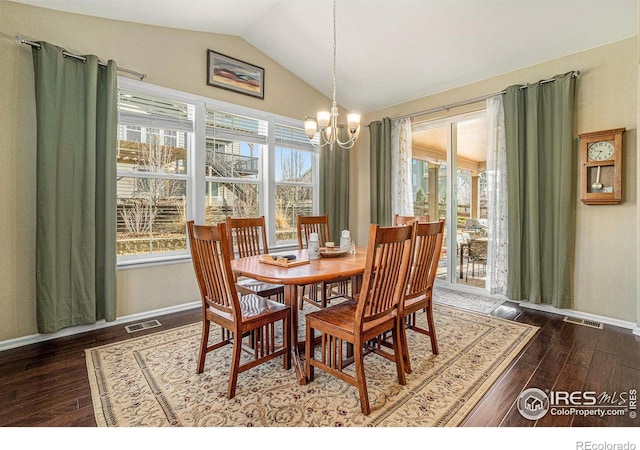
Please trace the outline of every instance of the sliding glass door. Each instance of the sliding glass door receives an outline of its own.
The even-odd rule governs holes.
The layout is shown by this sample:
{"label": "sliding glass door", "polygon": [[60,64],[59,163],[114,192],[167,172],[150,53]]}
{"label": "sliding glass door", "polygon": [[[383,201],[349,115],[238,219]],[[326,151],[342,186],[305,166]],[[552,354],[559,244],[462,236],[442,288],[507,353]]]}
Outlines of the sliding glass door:
{"label": "sliding glass door", "polygon": [[485,288],[487,262],[486,251],[488,243],[487,230],[486,162],[487,126],[486,112],[482,111],[441,120],[414,124],[412,134],[414,214],[429,214],[430,220],[444,219],[446,224],[445,238],[437,278],[443,282]]}

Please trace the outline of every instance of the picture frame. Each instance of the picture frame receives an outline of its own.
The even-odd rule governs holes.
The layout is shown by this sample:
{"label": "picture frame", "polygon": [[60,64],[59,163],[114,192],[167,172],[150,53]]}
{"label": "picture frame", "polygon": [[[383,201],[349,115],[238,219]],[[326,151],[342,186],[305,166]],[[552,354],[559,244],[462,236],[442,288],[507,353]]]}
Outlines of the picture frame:
{"label": "picture frame", "polygon": [[213,50],[208,49],[207,54],[207,84],[216,87],[261,99],[264,99],[264,84],[265,72],[264,68],[237,59],[220,53]]}

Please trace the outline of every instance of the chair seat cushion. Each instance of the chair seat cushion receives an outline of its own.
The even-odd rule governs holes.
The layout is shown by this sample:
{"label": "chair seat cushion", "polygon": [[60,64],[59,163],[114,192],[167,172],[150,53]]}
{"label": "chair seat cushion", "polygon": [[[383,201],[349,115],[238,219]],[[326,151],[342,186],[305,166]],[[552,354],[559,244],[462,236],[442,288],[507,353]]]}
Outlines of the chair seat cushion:
{"label": "chair seat cushion", "polygon": [[271,284],[272,283],[262,282],[254,279],[248,278],[239,278],[236,284],[241,292],[241,293],[246,294],[252,292],[264,296],[268,296],[275,295],[284,291],[283,285]]}
{"label": "chair seat cushion", "polygon": [[[247,324],[251,322],[258,321],[264,317],[274,313],[282,312],[290,308],[288,306],[254,294],[248,294],[240,297],[239,301],[243,323]],[[207,306],[207,314],[211,316],[216,316],[232,323],[234,318],[231,313],[226,311],[222,311],[211,306]],[[210,320],[216,320],[212,318]]]}
{"label": "chair seat cushion", "polygon": [[254,318],[281,310],[285,310],[290,307],[254,294],[249,294],[241,297],[240,300],[240,304],[243,318]]}

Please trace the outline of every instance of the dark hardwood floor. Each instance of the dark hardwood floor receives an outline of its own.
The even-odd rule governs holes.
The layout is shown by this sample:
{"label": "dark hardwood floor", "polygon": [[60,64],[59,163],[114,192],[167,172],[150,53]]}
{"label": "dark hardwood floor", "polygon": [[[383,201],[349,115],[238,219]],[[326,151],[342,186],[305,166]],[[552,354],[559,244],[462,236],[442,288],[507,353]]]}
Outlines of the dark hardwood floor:
{"label": "dark hardwood floor", "polygon": [[[640,419],[631,419],[629,415],[600,417],[556,416],[548,414],[538,421],[532,421],[522,418],[515,405],[518,396],[525,388],[536,387],[543,390],[588,391],[618,393],[640,388],[640,339],[628,330],[606,325],[600,330],[563,322],[563,316],[522,308],[508,301],[494,312],[493,316],[539,326],[540,330],[518,357],[496,382],[461,425],[468,427],[605,427],[638,426]],[[0,427],[95,427],[91,396],[86,370],[85,349],[195,322],[201,319],[199,309],[157,317],[163,326],[131,334],[121,325],[0,352]]]}
{"label": "dark hardwood floor", "polygon": [[521,415],[516,406],[518,395],[525,389],[536,388],[546,391],[592,391],[598,394],[605,393],[611,395],[640,389],[640,337],[633,335],[630,330],[608,325],[598,329],[563,322],[564,316],[523,308],[512,302],[506,302],[491,315],[538,326],[540,330],[520,355],[496,382],[465,420],[461,426],[486,427],[619,427],[640,425],[640,418],[632,419],[628,413],[623,416],[609,416],[605,417],[573,415],[553,415],[549,413],[537,421],[528,420]]}

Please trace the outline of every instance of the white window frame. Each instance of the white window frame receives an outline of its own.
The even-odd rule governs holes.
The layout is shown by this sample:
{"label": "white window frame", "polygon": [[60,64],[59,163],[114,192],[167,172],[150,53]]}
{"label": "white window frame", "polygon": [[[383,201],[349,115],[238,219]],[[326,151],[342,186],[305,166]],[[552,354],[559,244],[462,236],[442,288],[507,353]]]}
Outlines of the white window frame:
{"label": "white window frame", "polygon": [[[132,266],[142,264],[155,264],[168,261],[183,260],[189,258],[188,247],[186,245],[185,250],[125,255],[117,255],[117,261],[118,267]],[[173,173],[159,173],[141,172],[125,170],[117,170],[117,178],[157,179],[182,181],[185,182],[186,208],[186,213],[188,218],[191,205],[189,204],[190,186],[189,180],[191,176],[190,169],[191,168],[187,167],[187,173],[183,174]],[[162,92],[162,88],[147,90],[136,87],[130,87],[126,82],[122,83],[120,77],[118,87],[123,89],[150,96],[160,98],[164,98],[187,104],[192,104],[187,99],[166,95]],[[140,143],[147,143],[151,130],[158,130],[158,138],[163,145],[164,143],[164,130],[158,126],[140,123],[142,124],[126,125],[124,127],[131,126],[136,127],[140,129]],[[186,142],[187,166],[194,153],[194,133],[190,130],[187,134]],[[124,131],[126,136],[127,131],[126,127]]]}
{"label": "white window frame", "polygon": [[[457,247],[456,237],[457,219],[457,172],[458,168],[457,163],[457,124],[466,121],[486,117],[487,113],[486,109],[482,109],[477,111],[467,113],[463,113],[440,119],[429,120],[412,126],[412,132],[425,130],[443,127],[447,128],[446,174],[447,179],[446,190],[447,203],[446,204],[447,211],[446,222],[446,242],[443,242],[443,247],[454,249]],[[448,287],[454,286],[459,287],[462,285],[456,282],[456,256],[454,254],[447,257],[447,278],[445,282],[440,279],[436,279],[436,283]],[[456,192],[455,199],[452,192]]]}
{"label": "white window frame", "polygon": [[[272,156],[273,162],[273,178],[273,194],[271,198],[274,198],[273,213],[275,218],[275,195],[277,186],[285,186],[306,187],[312,189],[312,215],[319,215],[319,179],[318,175],[319,167],[319,151],[317,147],[313,147],[311,144],[303,145],[287,145],[285,146],[279,145],[275,138],[273,146],[274,151]],[[296,151],[304,151],[310,153],[311,157],[311,167],[312,177],[311,181],[307,183],[301,182],[287,182],[281,181],[279,182],[275,180],[275,150],[277,147],[284,148]],[[276,243],[276,247],[289,247],[298,245],[297,239],[289,240],[277,241],[275,227],[274,225],[273,234],[268,241]],[[273,125],[279,125],[303,129],[304,131],[304,127],[288,124],[280,121]]]}
{"label": "white window frame", "polygon": [[[118,76],[118,88],[126,89],[144,94],[195,105],[194,130],[188,148],[188,169],[185,175],[171,174],[171,176],[186,180],[187,204],[186,208],[187,220],[193,220],[197,223],[205,223],[205,183],[207,178],[203,169],[206,157],[206,137],[205,120],[207,110],[217,110],[267,121],[268,129],[266,145],[260,145],[260,172],[257,180],[250,180],[243,178],[228,180],[234,182],[259,184],[259,206],[261,215],[265,215],[269,248],[285,249],[297,246],[297,242],[276,243],[275,222],[275,123],[304,129],[304,122],[300,120],[172,89],[154,85],[134,79]],[[155,254],[119,255],[117,259],[118,269],[135,268],[180,262],[191,259],[187,244],[187,250],[178,252],[170,252]],[[313,214],[319,214],[319,181],[318,177],[319,153],[314,147],[312,160],[313,180],[311,184],[313,191]],[[117,176],[135,176],[134,172],[120,172]],[[143,176],[149,178],[150,173]]]}

